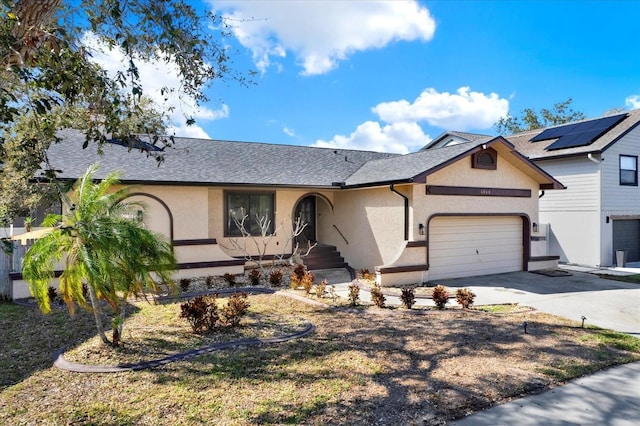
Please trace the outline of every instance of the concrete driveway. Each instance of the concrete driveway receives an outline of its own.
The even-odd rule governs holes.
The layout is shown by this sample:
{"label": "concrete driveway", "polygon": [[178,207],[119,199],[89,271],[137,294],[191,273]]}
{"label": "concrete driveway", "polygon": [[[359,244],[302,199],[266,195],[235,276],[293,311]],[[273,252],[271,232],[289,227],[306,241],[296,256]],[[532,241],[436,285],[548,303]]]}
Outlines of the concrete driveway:
{"label": "concrete driveway", "polygon": [[580,322],[582,315],[586,317],[585,323],[640,336],[640,285],[600,278],[596,274],[574,271],[567,271],[568,275],[562,276],[547,276],[529,272],[520,272],[465,278],[442,280],[437,283],[450,287],[469,287],[476,295],[475,304],[480,305],[486,304],[517,303],[530,306],[540,311],[561,316]]}

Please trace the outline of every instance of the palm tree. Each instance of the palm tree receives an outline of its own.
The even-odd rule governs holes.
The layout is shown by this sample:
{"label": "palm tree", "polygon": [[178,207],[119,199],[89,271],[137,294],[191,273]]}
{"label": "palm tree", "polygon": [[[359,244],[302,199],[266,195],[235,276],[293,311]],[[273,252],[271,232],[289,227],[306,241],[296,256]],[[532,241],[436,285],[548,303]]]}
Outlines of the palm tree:
{"label": "palm tree", "polygon": [[[64,261],[64,270],[59,278],[60,292],[72,315],[76,304],[93,311],[99,336],[106,345],[118,346],[121,335],[127,297],[143,295],[146,290],[158,291],[159,283],[171,283],[171,272],[176,268],[176,261],[171,244],[161,235],[146,229],[142,223],[136,219],[136,214],[143,206],[138,203],[122,201],[131,193],[128,188],[115,189],[114,185],[118,183],[118,173],[112,173],[99,183],[94,182],[93,177],[99,167],[93,164],[75,184],[69,196],[70,206],[63,215],[52,215],[45,220],[44,226],[56,226],[51,233],[37,240],[26,254],[23,263],[23,275],[29,283],[31,293],[36,299],[41,310],[46,313],[50,311],[50,303],[47,291],[53,278],[55,264]],[[103,300],[113,309],[113,337],[111,342],[107,339],[101,318]],[[83,287],[88,291],[89,303],[85,299]]]}

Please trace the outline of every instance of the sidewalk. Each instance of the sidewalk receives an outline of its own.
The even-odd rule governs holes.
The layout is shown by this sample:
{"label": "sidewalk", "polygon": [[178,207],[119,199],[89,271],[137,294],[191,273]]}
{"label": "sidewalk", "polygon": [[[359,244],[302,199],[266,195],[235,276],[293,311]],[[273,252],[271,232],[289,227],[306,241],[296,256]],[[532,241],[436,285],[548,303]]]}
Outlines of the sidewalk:
{"label": "sidewalk", "polygon": [[515,400],[483,411],[451,423],[456,426],[497,425],[602,425],[631,426],[640,424],[640,362],[619,366],[576,380],[568,384],[543,393]]}

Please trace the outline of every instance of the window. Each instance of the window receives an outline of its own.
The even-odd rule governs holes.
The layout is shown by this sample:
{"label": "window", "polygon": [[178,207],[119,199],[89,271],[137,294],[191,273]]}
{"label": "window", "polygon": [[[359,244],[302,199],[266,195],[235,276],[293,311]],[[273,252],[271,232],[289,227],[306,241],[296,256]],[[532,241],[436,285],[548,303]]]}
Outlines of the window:
{"label": "window", "polygon": [[490,170],[497,170],[497,152],[491,148],[488,148],[472,155],[472,167],[474,168]]}
{"label": "window", "polygon": [[245,216],[244,227],[251,235],[260,235],[261,231],[260,226],[260,219],[266,218],[269,222],[268,232],[272,234],[274,227],[274,193],[232,192],[226,192],[225,224],[226,222],[225,236],[241,236],[242,233],[236,224],[235,218],[239,223]]}
{"label": "window", "polygon": [[620,155],[620,185],[638,186],[637,162],[637,156]]}

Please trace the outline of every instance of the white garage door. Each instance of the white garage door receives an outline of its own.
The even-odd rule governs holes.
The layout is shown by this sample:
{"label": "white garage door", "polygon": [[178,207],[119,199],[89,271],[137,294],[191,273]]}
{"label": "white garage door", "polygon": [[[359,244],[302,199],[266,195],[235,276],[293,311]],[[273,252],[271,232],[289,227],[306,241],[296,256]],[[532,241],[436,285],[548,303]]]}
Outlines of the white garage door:
{"label": "white garage door", "polygon": [[429,227],[429,281],[440,279],[492,274],[517,271],[522,271],[523,248],[522,217],[488,217],[464,217],[438,217],[431,220]]}

